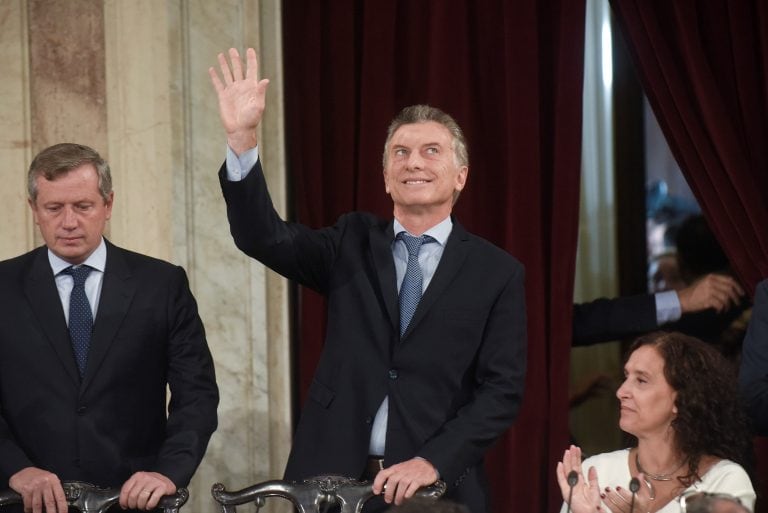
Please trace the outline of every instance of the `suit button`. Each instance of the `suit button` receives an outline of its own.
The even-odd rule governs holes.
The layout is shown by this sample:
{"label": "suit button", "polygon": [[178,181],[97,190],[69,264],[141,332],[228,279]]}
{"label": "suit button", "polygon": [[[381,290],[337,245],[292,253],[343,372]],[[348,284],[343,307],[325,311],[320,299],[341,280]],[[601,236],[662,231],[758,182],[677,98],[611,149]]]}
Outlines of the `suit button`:
{"label": "suit button", "polygon": [[85,414],[86,412],[86,408],[85,406],[81,406],[77,408],[76,413],[81,416]]}
{"label": "suit button", "polygon": [[390,369],[388,372],[388,376],[391,380],[395,380],[398,379],[398,371],[395,369]]}

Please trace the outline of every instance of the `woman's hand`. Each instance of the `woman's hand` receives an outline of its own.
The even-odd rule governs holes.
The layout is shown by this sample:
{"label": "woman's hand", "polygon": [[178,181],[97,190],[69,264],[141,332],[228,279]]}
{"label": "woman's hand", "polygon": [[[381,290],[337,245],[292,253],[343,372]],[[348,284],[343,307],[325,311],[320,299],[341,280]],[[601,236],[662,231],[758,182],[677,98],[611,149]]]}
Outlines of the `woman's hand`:
{"label": "woman's hand", "polygon": [[[602,491],[601,496],[609,506],[613,513],[643,513],[650,512],[653,502],[651,498],[649,489],[645,486],[641,486],[634,495],[634,504],[632,501],[632,492],[625,488],[618,486],[614,489],[607,487]],[[636,476],[639,483],[644,483],[644,477],[642,473]]]}
{"label": "woman's hand", "polygon": [[[558,481],[564,501],[568,503],[570,498],[570,510],[574,513],[592,513],[605,510],[601,505],[601,499],[597,473],[594,467],[589,468],[587,477],[583,476],[581,448],[571,445],[569,449],[565,450],[562,461],[558,463],[556,471]],[[572,483],[574,474],[577,480],[572,488],[568,481],[570,474]]]}

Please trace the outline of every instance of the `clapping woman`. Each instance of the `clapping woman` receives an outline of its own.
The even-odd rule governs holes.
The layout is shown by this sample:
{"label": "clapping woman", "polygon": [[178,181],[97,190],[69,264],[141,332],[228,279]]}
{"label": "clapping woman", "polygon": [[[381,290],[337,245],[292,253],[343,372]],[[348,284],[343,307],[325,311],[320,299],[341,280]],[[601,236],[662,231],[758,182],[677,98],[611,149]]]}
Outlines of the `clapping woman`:
{"label": "clapping woman", "polygon": [[[570,506],[573,513],[593,513],[597,511],[617,513],[676,513],[680,511],[679,497],[684,493],[694,491],[729,494],[739,499],[748,510],[754,510],[755,493],[744,465],[751,449],[751,436],[736,390],[736,379],[723,357],[713,348],[695,338],[676,333],[657,332],[637,339],[633,344],[624,369],[625,379],[616,394],[620,402],[620,429],[636,437],[635,447],[589,457],[583,463],[580,448],[572,446],[564,452],[563,459],[557,466],[557,477],[565,502],[571,497]],[[637,492],[632,494],[628,488],[633,477],[637,478]]]}

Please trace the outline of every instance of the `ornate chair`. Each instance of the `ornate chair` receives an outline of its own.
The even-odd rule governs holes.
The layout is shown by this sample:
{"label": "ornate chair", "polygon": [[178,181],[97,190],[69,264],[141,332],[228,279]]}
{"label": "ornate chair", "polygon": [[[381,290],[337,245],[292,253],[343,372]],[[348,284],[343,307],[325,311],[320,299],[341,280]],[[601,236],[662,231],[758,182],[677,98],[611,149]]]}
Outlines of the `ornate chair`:
{"label": "ornate chair", "polygon": [[[291,501],[299,513],[320,513],[321,509],[336,505],[340,508],[340,513],[360,513],[365,502],[374,496],[372,489],[373,483],[368,481],[361,482],[343,476],[325,475],[304,480],[300,483],[280,480],[267,481],[233,492],[228,492],[223,484],[219,483],[212,486],[212,496],[219,505],[222,513],[236,513],[236,506],[254,501],[257,511],[264,505],[266,497],[281,497]],[[433,485],[420,489],[415,495],[433,499],[441,497],[445,493],[446,487],[445,482],[439,481]]]}
{"label": "ornate chair", "polygon": [[[100,488],[92,484],[78,481],[64,481],[62,485],[68,505],[84,513],[105,513],[110,507],[118,502],[120,493],[120,488]],[[189,496],[187,488],[179,488],[175,494],[162,497],[157,507],[167,513],[178,513],[180,508],[185,504]],[[11,489],[0,491],[0,506],[23,503],[21,495]]]}

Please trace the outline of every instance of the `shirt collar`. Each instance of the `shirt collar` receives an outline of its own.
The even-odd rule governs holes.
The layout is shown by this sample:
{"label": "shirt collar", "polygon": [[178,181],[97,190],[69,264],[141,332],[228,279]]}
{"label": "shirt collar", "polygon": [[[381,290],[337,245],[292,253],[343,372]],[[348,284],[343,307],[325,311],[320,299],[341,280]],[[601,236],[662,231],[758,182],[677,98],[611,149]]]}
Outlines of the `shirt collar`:
{"label": "shirt collar", "polygon": [[[107,253],[104,238],[102,237],[100,244],[83,263],[103,273],[105,269],[106,259]],[[54,276],[58,274],[65,269],[73,265],[57,256],[48,248],[48,257]]]}
{"label": "shirt collar", "polygon": [[[450,216],[448,216],[441,222],[425,231],[424,234],[428,235],[435,239],[441,246],[445,246],[448,238],[452,230],[452,220]],[[402,232],[408,233],[407,231],[397,219],[394,219],[393,228],[395,236]]]}

